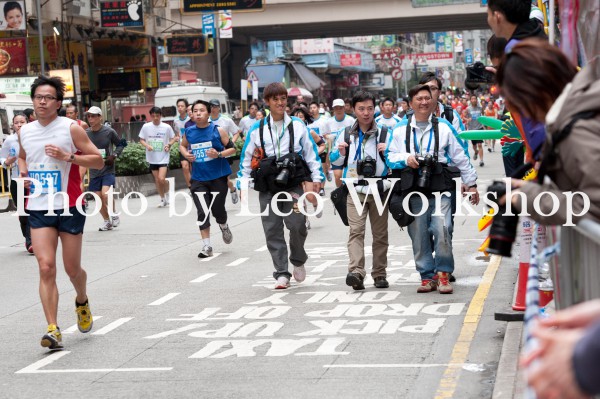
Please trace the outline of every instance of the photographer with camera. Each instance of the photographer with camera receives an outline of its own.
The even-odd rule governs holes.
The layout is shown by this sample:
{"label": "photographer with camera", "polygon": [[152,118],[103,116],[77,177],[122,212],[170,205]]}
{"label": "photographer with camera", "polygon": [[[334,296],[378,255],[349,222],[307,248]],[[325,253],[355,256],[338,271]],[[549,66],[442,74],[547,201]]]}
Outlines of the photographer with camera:
{"label": "photographer with camera", "polygon": [[[393,171],[392,175],[400,174],[401,178],[399,185],[403,195],[409,196],[410,211],[415,214],[414,219],[408,226],[408,233],[411,238],[416,267],[421,276],[421,285],[417,290],[418,294],[437,290],[444,295],[454,292],[449,280],[454,268],[454,262],[452,250],[452,222],[451,191],[456,190],[454,178],[461,178],[471,196],[471,203],[475,205],[479,202],[476,182],[477,174],[461,146],[455,137],[450,124],[432,114],[432,98],[431,89],[426,85],[419,85],[412,88],[409,93],[414,114],[409,120],[404,120],[395,128],[385,151],[387,164]],[[431,236],[433,234],[433,248]]]}
{"label": "photographer with camera", "polygon": [[380,179],[377,183],[378,192],[382,202],[391,186],[391,182],[386,179],[388,171],[383,154],[388,127],[384,125],[377,125],[374,118],[375,106],[375,97],[371,93],[364,91],[358,91],[353,97],[352,102],[357,121],[337,137],[335,148],[329,156],[333,165],[343,166],[343,179],[356,179],[345,183],[353,185],[363,206],[360,213],[357,206],[351,197],[347,197],[347,216],[350,229],[348,243],[349,265],[349,272],[346,278],[346,284],[356,290],[361,290],[365,289],[363,282],[366,275],[365,268],[364,240],[367,215],[370,220],[373,239],[372,247],[373,263],[371,275],[376,288],[388,288],[389,284],[386,278],[388,239],[388,208],[387,203],[383,208],[382,212],[377,206],[367,178],[375,178]]}
{"label": "photographer with camera", "polygon": [[[261,218],[268,248],[275,268],[273,275],[276,280],[275,290],[288,288],[291,275],[288,270],[288,250],[284,233],[284,224],[290,232],[290,253],[289,260],[294,266],[293,275],[296,282],[303,282],[306,276],[304,264],[308,258],[304,248],[307,232],[305,217],[298,207],[298,199],[303,193],[302,182],[313,182],[304,188],[314,193],[318,193],[321,181],[326,178],[323,174],[316,144],[310,137],[306,124],[296,117],[289,117],[285,112],[288,98],[285,86],[280,83],[271,83],[265,89],[263,94],[265,103],[270,107],[270,115],[255,124],[248,133],[240,161],[240,169],[238,173],[238,188],[242,187],[240,179],[253,179],[254,189],[259,192],[259,198],[261,213],[266,213]],[[281,197],[281,193],[287,194],[288,200],[279,199],[275,204],[279,208],[275,210],[271,205],[273,197]]]}

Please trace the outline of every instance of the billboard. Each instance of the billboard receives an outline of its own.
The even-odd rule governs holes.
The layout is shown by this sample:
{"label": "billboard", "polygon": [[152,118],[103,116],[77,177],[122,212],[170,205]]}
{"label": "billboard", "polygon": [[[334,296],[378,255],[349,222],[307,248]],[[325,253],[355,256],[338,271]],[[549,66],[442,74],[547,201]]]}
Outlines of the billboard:
{"label": "billboard", "polygon": [[264,6],[263,4],[263,0],[231,0],[225,1],[203,0],[181,0],[181,13],[193,13],[210,12],[226,10],[241,11],[262,11]]}
{"label": "billboard", "polygon": [[327,39],[313,39],[293,40],[293,53],[302,55],[313,54],[334,53],[334,43],[333,39],[329,38]]}
{"label": "billboard", "polygon": [[103,1],[100,3],[101,19],[101,27],[144,27],[144,19],[141,1]]}
{"label": "billboard", "polygon": [[27,53],[26,38],[13,38],[7,39],[0,39],[0,75],[5,76],[27,75]]}
{"label": "billboard", "polygon": [[0,30],[5,31],[21,31],[26,30],[26,13],[24,1],[0,1]]}
{"label": "billboard", "polygon": [[146,37],[138,37],[133,40],[108,39],[92,40],[92,47],[94,62],[96,68],[131,68],[148,67],[152,66],[152,55],[150,49],[150,39]]}

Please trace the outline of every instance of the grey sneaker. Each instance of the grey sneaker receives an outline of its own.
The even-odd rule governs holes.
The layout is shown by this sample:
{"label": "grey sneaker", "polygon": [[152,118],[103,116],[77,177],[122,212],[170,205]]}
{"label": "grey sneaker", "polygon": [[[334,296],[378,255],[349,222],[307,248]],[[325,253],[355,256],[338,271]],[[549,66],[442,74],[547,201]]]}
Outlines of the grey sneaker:
{"label": "grey sneaker", "polygon": [[311,229],[311,225],[309,220],[310,219],[306,218],[306,223],[305,221],[306,229],[309,230]]}
{"label": "grey sneaker", "polygon": [[104,221],[103,225],[99,228],[99,231],[108,231],[113,229],[113,226],[111,222],[107,220],[108,221]]}
{"label": "grey sneaker", "polygon": [[237,189],[234,188],[234,191],[230,192],[231,196],[231,199],[233,204],[237,204],[239,201],[239,197]]}
{"label": "grey sneaker", "polygon": [[202,249],[198,255],[199,258],[207,258],[213,256],[213,251],[212,247],[208,245],[204,245]]}
{"label": "grey sneaker", "polygon": [[229,244],[231,243],[233,238],[232,233],[228,225],[227,226],[223,228],[224,227],[219,226],[221,230],[222,234],[222,237],[225,244]]}
{"label": "grey sneaker", "polygon": [[119,226],[120,224],[120,218],[117,216],[113,216],[112,219],[111,224],[112,222],[112,227],[115,228]]}
{"label": "grey sneaker", "polygon": [[306,276],[306,271],[304,265],[300,265],[302,266],[295,266],[293,272],[293,276],[295,280],[299,283],[303,282],[305,280]]}
{"label": "grey sneaker", "polygon": [[284,276],[280,276],[277,280],[274,288],[277,289],[285,289],[289,287],[290,286],[288,278]]}

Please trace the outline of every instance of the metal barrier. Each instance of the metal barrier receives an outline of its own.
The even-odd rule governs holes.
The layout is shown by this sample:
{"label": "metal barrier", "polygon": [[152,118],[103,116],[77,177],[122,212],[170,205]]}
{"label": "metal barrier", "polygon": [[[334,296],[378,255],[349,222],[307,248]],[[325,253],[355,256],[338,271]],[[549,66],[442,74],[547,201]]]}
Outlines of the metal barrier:
{"label": "metal barrier", "polygon": [[559,264],[553,267],[553,271],[555,287],[554,297],[557,309],[563,309],[569,306],[588,300],[600,298],[600,223],[587,219],[583,219],[574,227],[561,227],[559,235],[561,244]]}

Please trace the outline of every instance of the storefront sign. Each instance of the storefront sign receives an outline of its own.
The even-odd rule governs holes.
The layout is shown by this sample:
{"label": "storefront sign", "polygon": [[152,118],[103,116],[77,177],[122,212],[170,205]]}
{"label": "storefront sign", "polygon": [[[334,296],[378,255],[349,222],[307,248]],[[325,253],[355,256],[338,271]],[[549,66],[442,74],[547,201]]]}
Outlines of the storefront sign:
{"label": "storefront sign", "polygon": [[133,41],[114,39],[104,39],[92,41],[92,45],[94,62],[96,68],[135,68],[152,66],[152,55],[151,55],[149,38],[139,37]]}
{"label": "storefront sign", "polygon": [[13,39],[0,39],[0,75],[6,76],[17,75],[27,75],[27,57],[26,38],[17,38]]}
{"label": "storefront sign", "polygon": [[64,98],[71,98],[75,97],[74,86],[73,74],[71,69],[65,69],[63,70],[52,70],[48,72],[50,76],[54,77],[58,77],[62,79],[65,84],[65,89]]}
{"label": "storefront sign", "polygon": [[31,91],[31,86],[37,77],[35,76],[27,76],[23,77],[0,78],[0,93],[7,94],[21,94],[30,95]]}
{"label": "storefront sign", "polygon": [[206,36],[202,35],[185,35],[177,36],[166,37],[165,40],[166,54],[169,56],[176,56],[180,55],[191,56],[197,56],[206,55],[208,51]]}
{"label": "storefront sign", "polygon": [[144,27],[144,21],[142,5],[142,1],[103,1],[100,3],[101,19],[101,27]]}
{"label": "storefront sign", "polygon": [[341,54],[340,57],[340,65],[343,67],[347,67],[360,66],[362,62],[361,61],[361,54],[359,53],[352,53],[350,54]]}
{"label": "storefront sign", "polygon": [[190,13],[211,12],[224,10],[245,11],[262,11],[264,6],[263,4],[263,0],[223,0],[219,1],[203,0],[181,0],[181,13]]}

